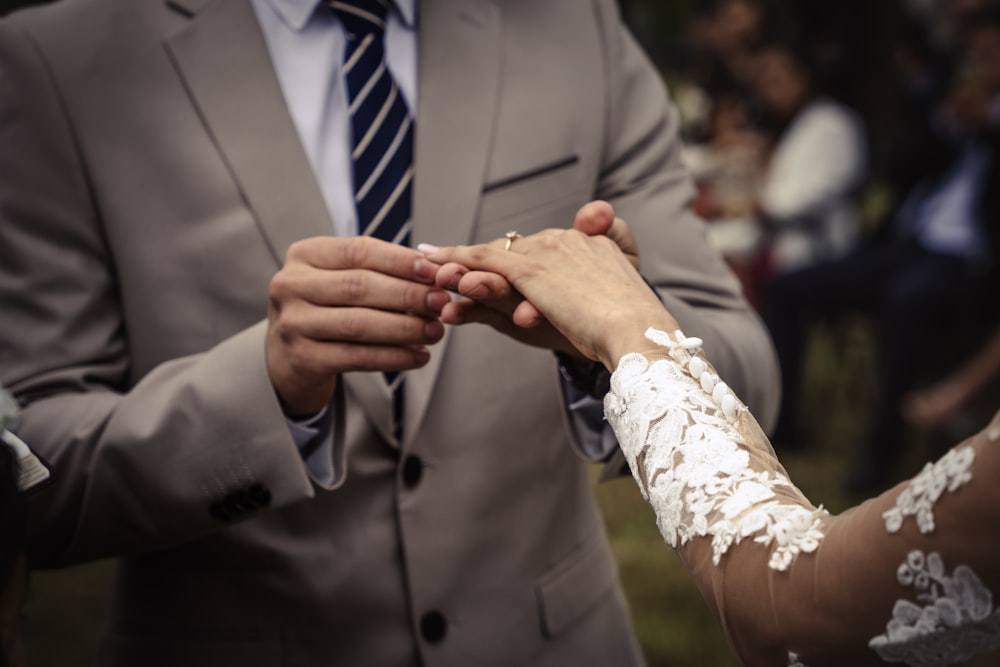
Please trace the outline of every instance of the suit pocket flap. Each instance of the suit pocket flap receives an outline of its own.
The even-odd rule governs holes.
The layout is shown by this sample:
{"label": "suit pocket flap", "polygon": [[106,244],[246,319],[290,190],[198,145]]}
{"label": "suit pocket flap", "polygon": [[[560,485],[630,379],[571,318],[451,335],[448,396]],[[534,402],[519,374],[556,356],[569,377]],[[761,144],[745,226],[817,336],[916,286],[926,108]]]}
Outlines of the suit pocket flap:
{"label": "suit pocket flap", "polygon": [[617,566],[601,533],[595,533],[590,539],[544,575],[539,581],[536,589],[540,610],[543,633],[548,637],[555,636],[591,609],[617,583]]}
{"label": "suit pocket flap", "polygon": [[578,199],[585,193],[585,187],[582,167],[578,156],[572,155],[502,179],[488,184],[484,187],[479,214],[480,225],[504,220],[538,207],[548,206],[570,197]]}

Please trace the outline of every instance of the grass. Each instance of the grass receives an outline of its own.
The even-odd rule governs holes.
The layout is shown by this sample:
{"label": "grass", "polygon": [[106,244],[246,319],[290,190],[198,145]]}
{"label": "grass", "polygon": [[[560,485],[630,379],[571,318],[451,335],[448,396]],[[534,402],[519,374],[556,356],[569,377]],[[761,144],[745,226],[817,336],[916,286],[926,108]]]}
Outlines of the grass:
{"label": "grass", "polygon": [[[595,486],[641,643],[651,667],[735,667],[739,664],[680,561],[663,542],[656,528],[653,513],[628,477]],[[803,397],[804,412],[810,416],[806,424],[808,446],[781,457],[794,482],[817,504],[821,503],[833,512],[840,512],[853,502],[841,492],[841,483],[855,445],[860,439],[873,380],[870,336],[862,324],[850,321],[835,331],[821,330],[813,337],[806,371],[808,376]],[[111,577],[111,563],[102,562],[55,572],[36,573],[26,611],[25,639],[33,667],[73,667],[90,662],[105,602],[104,591]],[[904,467],[904,474],[913,474],[939,444],[927,438],[916,438]],[[968,663],[974,667],[997,664],[996,654]]]}

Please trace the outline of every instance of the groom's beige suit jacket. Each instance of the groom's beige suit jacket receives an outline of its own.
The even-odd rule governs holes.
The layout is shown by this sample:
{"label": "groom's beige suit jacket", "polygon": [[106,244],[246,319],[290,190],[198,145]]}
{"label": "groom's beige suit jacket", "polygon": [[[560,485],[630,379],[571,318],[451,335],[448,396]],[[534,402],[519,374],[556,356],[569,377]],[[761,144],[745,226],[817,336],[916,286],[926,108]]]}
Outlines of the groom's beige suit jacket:
{"label": "groom's beige suit jacket", "polygon": [[[47,567],[111,556],[120,558],[98,662],[107,665],[260,665],[428,666],[627,665],[642,662],[588,473],[567,417],[553,354],[523,347],[482,326],[450,330],[425,368],[408,374],[404,436],[392,440],[390,396],[378,374],[346,374],[333,404],[336,480],[330,489],[311,481],[268,380],[263,353],[268,284],[295,240],[332,233],[332,222],[287,110],[252,9],[246,0],[65,0],[0,22],[0,379],[26,403],[17,431],[55,470],[51,483],[31,498],[32,564]],[[419,111],[416,127],[413,243],[465,244],[571,224],[576,207],[596,197],[610,200],[638,237],[644,273],[689,334],[702,336],[717,367],[766,421],[775,408],[775,368],[767,336],[688,209],[694,190],[679,160],[678,121],[656,73],[623,29],[611,0],[424,0],[419,3]]]}

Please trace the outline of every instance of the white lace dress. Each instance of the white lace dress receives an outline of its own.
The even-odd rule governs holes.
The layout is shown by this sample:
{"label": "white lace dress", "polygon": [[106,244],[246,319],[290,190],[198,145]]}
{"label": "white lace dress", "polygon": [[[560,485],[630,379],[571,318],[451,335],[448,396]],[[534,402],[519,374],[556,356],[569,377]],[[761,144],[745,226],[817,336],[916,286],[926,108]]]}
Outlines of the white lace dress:
{"label": "white lace dress", "polygon": [[1000,587],[1000,412],[988,429],[954,448],[909,481],[836,517],[811,503],[789,479],[752,415],[719,377],[703,355],[700,340],[650,329],[646,336],[662,348],[662,355],[628,355],[619,361],[604,408],[644,498],[652,504],[663,539],[679,552],[740,658],[748,665],[852,665],[894,663],[921,666],[957,664],[981,653],[1000,650],[1000,614],[991,594]]}

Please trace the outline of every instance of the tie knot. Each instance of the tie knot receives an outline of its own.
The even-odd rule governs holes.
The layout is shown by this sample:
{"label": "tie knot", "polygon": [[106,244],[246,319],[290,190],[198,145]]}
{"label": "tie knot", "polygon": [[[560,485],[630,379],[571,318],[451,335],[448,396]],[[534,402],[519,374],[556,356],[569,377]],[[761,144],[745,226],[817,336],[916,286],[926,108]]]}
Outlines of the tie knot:
{"label": "tie knot", "polygon": [[372,33],[383,33],[388,9],[387,4],[388,0],[327,0],[327,4],[336,14],[352,37],[358,37]]}

